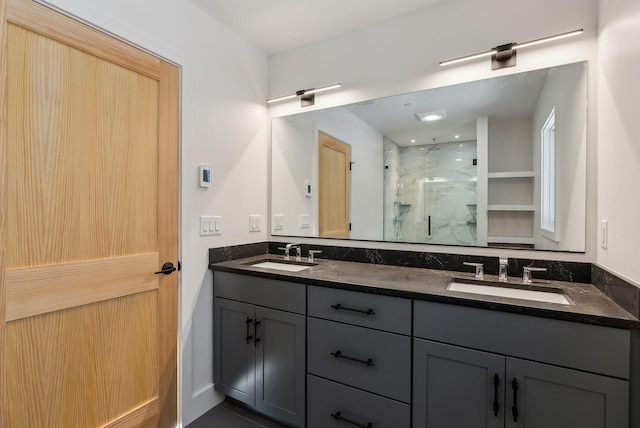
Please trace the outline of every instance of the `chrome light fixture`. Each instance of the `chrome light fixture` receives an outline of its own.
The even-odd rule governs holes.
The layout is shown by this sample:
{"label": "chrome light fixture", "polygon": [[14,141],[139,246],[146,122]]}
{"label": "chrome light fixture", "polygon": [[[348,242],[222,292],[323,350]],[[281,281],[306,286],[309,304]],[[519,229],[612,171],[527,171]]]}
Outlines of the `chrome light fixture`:
{"label": "chrome light fixture", "polygon": [[299,90],[292,94],[274,98],[266,100],[268,104],[294,98],[297,97],[301,97],[301,107],[304,107],[314,105],[315,101],[315,95],[316,93],[338,88],[341,87],[341,83],[339,83],[330,85],[318,88],[314,88]]}
{"label": "chrome light fixture", "polygon": [[492,56],[492,70],[499,69],[516,65],[516,51],[520,49],[565,38],[582,34],[584,30],[580,29],[522,43],[510,43],[498,46],[488,51],[439,62],[439,66],[445,66],[488,56]]}

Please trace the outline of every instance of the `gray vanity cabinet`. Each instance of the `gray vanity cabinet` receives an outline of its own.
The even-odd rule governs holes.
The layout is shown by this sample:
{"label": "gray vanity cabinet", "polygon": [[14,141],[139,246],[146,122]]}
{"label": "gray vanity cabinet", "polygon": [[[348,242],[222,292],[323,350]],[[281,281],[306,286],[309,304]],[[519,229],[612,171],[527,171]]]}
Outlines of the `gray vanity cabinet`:
{"label": "gray vanity cabinet", "polygon": [[214,375],[215,389],[289,425],[303,427],[305,423],[305,295],[305,286],[301,284],[220,272],[214,272]]}
{"label": "gray vanity cabinet", "polygon": [[451,426],[505,428],[616,428],[629,426],[629,337],[624,330],[427,302],[415,302],[413,368],[413,428],[442,428]]}
{"label": "gray vanity cabinet", "polygon": [[308,341],[307,345],[308,371],[308,428],[344,427],[353,426],[387,428],[409,428],[411,417],[410,407],[411,395],[411,300],[346,290],[308,286]]}

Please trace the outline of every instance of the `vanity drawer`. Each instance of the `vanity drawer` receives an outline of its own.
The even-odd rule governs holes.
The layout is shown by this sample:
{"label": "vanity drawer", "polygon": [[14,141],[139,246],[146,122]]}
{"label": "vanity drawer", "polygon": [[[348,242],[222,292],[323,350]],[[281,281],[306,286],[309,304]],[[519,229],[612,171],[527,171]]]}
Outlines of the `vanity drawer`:
{"label": "vanity drawer", "polygon": [[306,302],[306,288],[305,284],[251,276],[218,271],[214,271],[214,296],[245,302],[262,306],[301,314],[305,314]]}
{"label": "vanity drawer", "polygon": [[309,317],[307,321],[308,331],[308,349],[307,354],[308,372],[371,392],[405,402],[410,402],[411,384],[411,337],[318,319]]}
{"label": "vanity drawer", "polygon": [[411,300],[395,297],[372,294],[354,291],[314,286],[308,286],[308,314],[312,316],[382,330],[409,335],[411,334]]}
{"label": "vanity drawer", "polygon": [[418,337],[526,359],[626,379],[630,377],[630,348],[631,344],[630,331],[621,329],[539,317],[424,301],[416,301],[414,307],[414,335]]}
{"label": "vanity drawer", "polygon": [[308,410],[307,408],[308,421],[307,428],[345,428],[351,426],[358,426],[343,420],[336,419],[332,415],[347,419],[365,428],[369,422],[373,428],[410,428],[410,406],[406,404],[372,394],[308,374],[307,379],[308,392],[307,396]]}

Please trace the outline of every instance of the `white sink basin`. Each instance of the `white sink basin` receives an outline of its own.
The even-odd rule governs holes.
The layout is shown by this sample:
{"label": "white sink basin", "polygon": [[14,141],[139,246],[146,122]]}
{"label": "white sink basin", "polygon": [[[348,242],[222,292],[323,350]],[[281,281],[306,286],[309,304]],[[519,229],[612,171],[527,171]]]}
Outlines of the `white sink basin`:
{"label": "white sink basin", "polygon": [[250,265],[253,267],[264,268],[292,272],[297,272],[302,271],[308,269],[313,266],[309,265],[294,264],[288,263],[283,263],[271,261],[263,261]]}
{"label": "white sink basin", "polygon": [[520,288],[515,288],[507,286],[491,285],[476,283],[472,283],[452,281],[446,290],[473,294],[520,299],[532,301],[569,305],[572,304],[563,294],[552,289],[548,291],[541,291],[532,289]]}

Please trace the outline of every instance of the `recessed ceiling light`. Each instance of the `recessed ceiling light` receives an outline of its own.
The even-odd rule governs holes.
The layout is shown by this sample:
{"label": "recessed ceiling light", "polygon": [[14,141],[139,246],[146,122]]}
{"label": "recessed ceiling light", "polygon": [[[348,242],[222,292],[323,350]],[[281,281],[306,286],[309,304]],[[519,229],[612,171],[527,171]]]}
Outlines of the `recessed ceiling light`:
{"label": "recessed ceiling light", "polygon": [[454,137],[455,139],[459,139],[459,135],[455,135]]}
{"label": "recessed ceiling light", "polygon": [[460,158],[456,158],[456,161],[461,161],[464,159]]}
{"label": "recessed ceiling light", "polygon": [[413,139],[412,138],[411,143],[415,143],[416,141],[417,140]]}
{"label": "recessed ceiling light", "polygon": [[429,122],[442,120],[446,118],[446,114],[444,110],[441,110],[437,111],[419,113],[416,113],[416,117],[421,121],[424,122]]}

